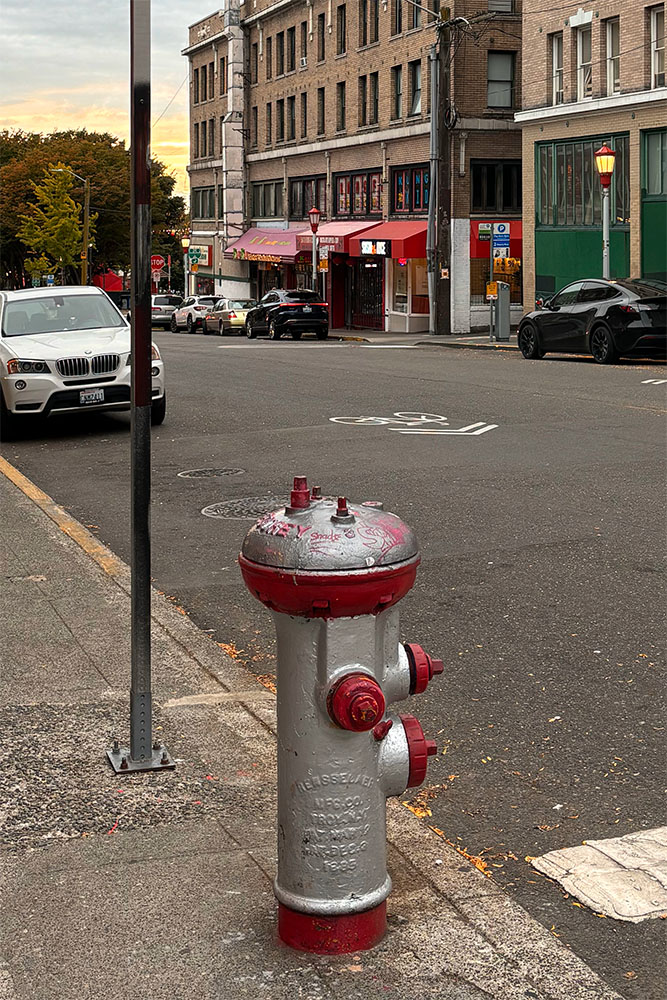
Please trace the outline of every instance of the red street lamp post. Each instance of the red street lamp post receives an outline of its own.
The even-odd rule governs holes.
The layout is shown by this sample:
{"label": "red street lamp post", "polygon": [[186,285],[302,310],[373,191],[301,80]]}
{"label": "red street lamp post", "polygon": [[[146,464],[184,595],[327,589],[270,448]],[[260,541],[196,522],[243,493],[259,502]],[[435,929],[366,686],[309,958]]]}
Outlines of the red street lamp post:
{"label": "red street lamp post", "polygon": [[615,164],[615,152],[605,144],[594,153],[596,168],[599,174],[602,191],[602,266],[603,278],[609,280],[610,276],[610,266],[609,253],[610,241],[609,237],[610,225],[610,186]]}
{"label": "red street lamp post", "polygon": [[312,286],[314,292],[317,288],[317,234],[321,213],[317,207],[312,207],[308,214],[311,230],[313,234],[312,241]]}

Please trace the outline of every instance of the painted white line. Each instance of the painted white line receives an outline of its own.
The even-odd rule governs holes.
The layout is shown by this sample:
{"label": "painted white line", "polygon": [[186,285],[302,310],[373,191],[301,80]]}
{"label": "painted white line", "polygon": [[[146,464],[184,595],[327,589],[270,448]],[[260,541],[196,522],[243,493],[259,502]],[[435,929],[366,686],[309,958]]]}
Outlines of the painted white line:
{"label": "painted white line", "polygon": [[653,384],[658,385],[663,384],[667,384],[667,379],[648,379],[642,381],[642,384]]}
{"label": "painted white line", "polygon": [[634,922],[661,916],[667,912],[667,827],[631,833],[618,838],[586,841],[583,845],[550,852],[532,861],[532,866],[545,875],[555,880],[568,892],[594,911],[615,919]]}
{"label": "painted white line", "polygon": [[419,345],[409,344],[365,344],[364,347],[370,349],[415,349]]}
{"label": "painted white line", "polygon": [[482,422],[473,424],[463,428],[439,429],[422,428],[413,430],[397,428],[388,428],[391,430],[397,430],[402,434],[435,435],[464,436],[478,436],[496,428],[500,425],[486,424]]}

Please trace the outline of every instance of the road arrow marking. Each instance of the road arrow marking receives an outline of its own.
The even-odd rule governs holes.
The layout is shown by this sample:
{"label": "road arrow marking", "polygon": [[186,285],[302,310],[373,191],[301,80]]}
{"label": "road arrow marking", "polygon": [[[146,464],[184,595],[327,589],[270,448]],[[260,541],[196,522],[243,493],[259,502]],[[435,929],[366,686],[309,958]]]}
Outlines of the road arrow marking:
{"label": "road arrow marking", "polygon": [[658,385],[667,383],[667,379],[648,379],[642,381],[642,384],[654,384]]}
{"label": "road arrow marking", "polygon": [[500,425],[490,424],[486,424],[483,422],[478,422],[462,428],[454,429],[435,429],[423,428],[412,430],[393,427],[388,428],[391,430],[396,430],[400,433],[405,434],[432,435],[469,436],[478,436],[496,428]]}

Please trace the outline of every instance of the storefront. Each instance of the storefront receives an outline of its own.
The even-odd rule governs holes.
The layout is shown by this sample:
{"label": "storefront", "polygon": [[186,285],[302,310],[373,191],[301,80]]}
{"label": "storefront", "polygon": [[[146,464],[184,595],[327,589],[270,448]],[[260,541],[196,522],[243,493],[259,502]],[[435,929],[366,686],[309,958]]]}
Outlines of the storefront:
{"label": "storefront", "polygon": [[297,236],[304,230],[266,230],[251,228],[225,250],[224,256],[231,259],[247,262],[249,267],[249,278],[252,296],[259,299],[271,288],[291,288],[298,287],[303,268],[303,260],[297,249]]}
{"label": "storefront", "polygon": [[[197,242],[195,237],[190,245],[190,294],[203,295],[214,295],[215,289],[213,258],[213,247],[210,243]],[[195,251],[200,255],[195,257]]]}
{"label": "storefront", "polygon": [[[354,261],[359,274],[369,275],[368,282],[371,287],[378,288],[378,278],[373,278],[373,274],[382,275],[384,288],[382,296],[385,319],[383,328],[390,332],[419,332],[428,330],[429,318],[429,308],[426,254],[426,238],[427,224],[425,220],[401,221],[390,221],[371,227],[350,241],[350,256]],[[364,282],[360,277],[360,288]]]}
{"label": "storefront", "polygon": [[[358,237],[370,228],[368,222],[350,220],[329,222],[320,226],[317,233],[319,269],[325,276],[325,292],[330,310],[330,322],[332,329],[384,329],[384,269],[378,261],[367,262],[358,257],[351,256],[350,245],[354,237]],[[312,233],[308,231],[297,236],[297,246],[302,253],[312,256]]]}

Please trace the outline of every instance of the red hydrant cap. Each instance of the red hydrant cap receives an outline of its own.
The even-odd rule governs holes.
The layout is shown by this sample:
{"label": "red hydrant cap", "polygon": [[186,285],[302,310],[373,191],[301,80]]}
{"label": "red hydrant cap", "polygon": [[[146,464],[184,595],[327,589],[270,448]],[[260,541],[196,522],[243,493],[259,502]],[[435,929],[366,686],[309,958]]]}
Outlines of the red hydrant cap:
{"label": "red hydrant cap", "polygon": [[328,708],[330,716],[337,725],[346,730],[354,732],[363,732],[373,729],[382,719],[385,709],[385,699],[379,684],[372,678],[364,674],[350,674],[343,678],[335,685],[328,698]]}
{"label": "red hydrant cap", "polygon": [[407,787],[416,787],[422,784],[426,776],[428,759],[437,753],[437,746],[434,740],[426,740],[420,722],[413,715],[400,715],[399,717],[403,725],[408,745],[409,759],[409,773]]}
{"label": "red hydrant cap", "polygon": [[415,694],[424,692],[434,675],[442,673],[444,669],[443,661],[429,656],[419,644],[407,643],[404,647],[408,658],[411,676],[410,694]]}
{"label": "red hydrant cap", "polygon": [[300,476],[295,476],[293,482],[293,488],[290,495],[290,504],[291,508],[298,509],[308,508],[310,501],[310,491],[308,487],[306,477]]}

